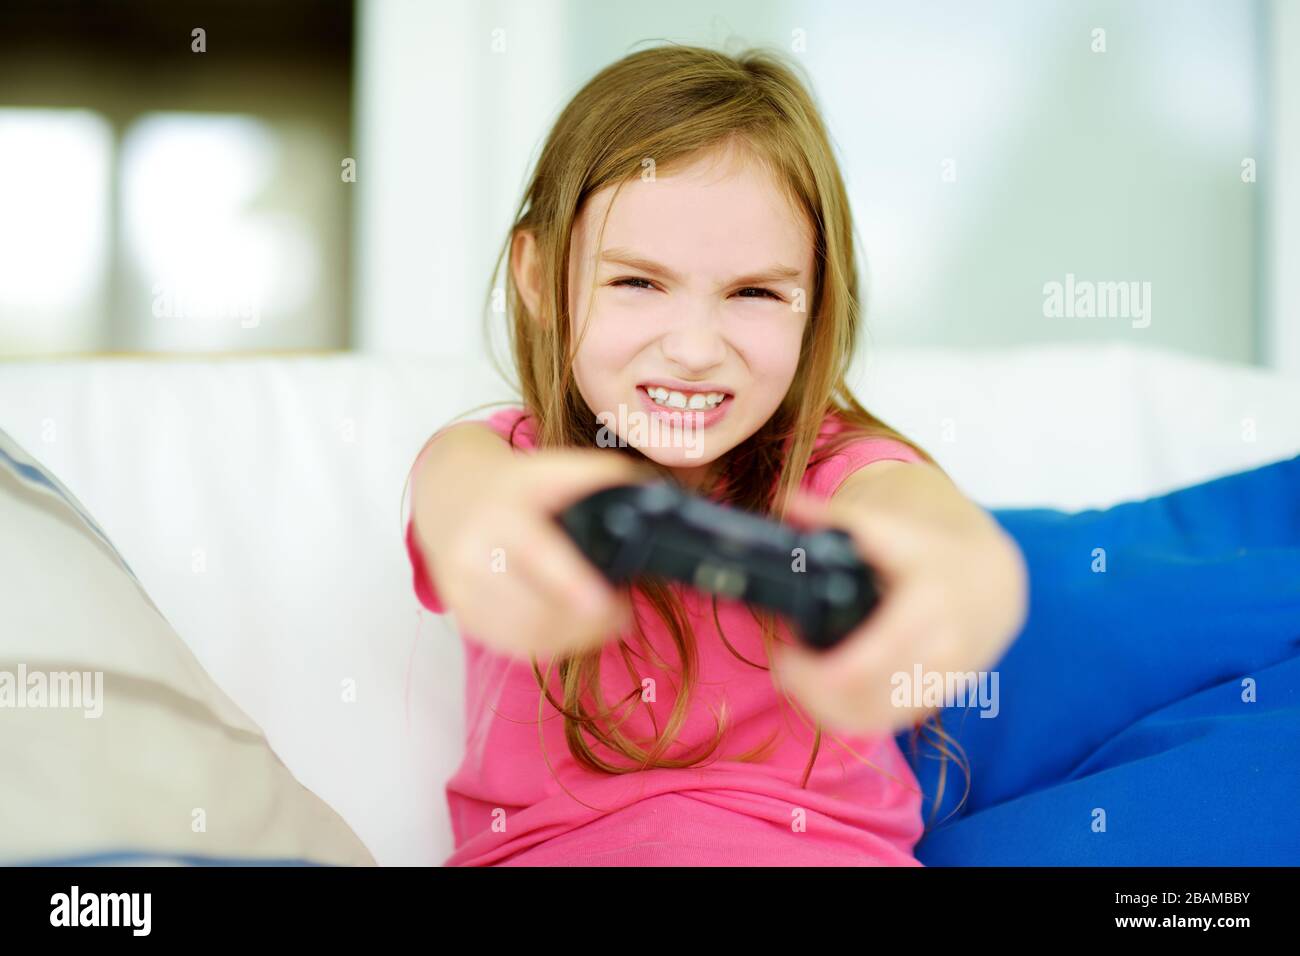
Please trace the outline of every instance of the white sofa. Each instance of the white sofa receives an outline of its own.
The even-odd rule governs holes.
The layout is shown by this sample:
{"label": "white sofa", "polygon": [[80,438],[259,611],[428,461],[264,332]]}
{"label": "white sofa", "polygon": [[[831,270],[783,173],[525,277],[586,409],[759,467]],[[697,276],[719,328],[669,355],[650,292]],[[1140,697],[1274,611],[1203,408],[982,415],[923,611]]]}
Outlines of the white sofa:
{"label": "white sofa", "polygon": [[[443,787],[459,759],[462,727],[461,650],[451,622],[423,611],[414,598],[402,537],[402,486],[412,459],[429,433],[474,404],[510,395],[489,370],[456,360],[338,354],[287,357],[105,358],[0,363],[0,426],[64,481],[113,540],[165,615],[218,683],[261,727],[290,770],[343,816],[382,864],[438,864],[452,850]],[[1262,371],[1122,345],[986,351],[899,350],[875,354],[855,370],[855,391],[870,409],[926,446],[970,496],[988,507],[1051,506],[1074,509],[1145,496],[1300,453],[1300,382]],[[355,702],[344,699],[348,681],[355,682]]]}

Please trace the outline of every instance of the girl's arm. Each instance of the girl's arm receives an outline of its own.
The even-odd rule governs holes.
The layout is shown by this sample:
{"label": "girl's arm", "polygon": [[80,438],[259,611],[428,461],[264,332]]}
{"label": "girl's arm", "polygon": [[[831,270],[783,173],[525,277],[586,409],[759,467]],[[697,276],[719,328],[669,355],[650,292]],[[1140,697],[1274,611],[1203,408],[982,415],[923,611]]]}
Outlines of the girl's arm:
{"label": "girl's arm", "polygon": [[825,504],[801,495],[791,504],[790,517],[816,525],[839,526],[851,534],[863,557],[882,578],[883,596],[880,605],[861,627],[832,650],[821,655],[796,646],[785,650],[777,667],[793,693],[822,721],[846,732],[894,732],[915,724],[935,710],[914,698],[900,701],[896,689],[911,686],[917,665],[924,675],[938,674],[949,687],[948,675],[979,671],[996,664],[1024,625],[1028,604],[1028,573],[1018,545],[986,511],[965,497],[939,469],[924,463],[879,460],[852,473]]}
{"label": "girl's arm", "polygon": [[484,475],[498,471],[509,464],[514,453],[506,441],[488,426],[479,422],[462,422],[447,428],[428,443],[418,457],[413,470],[411,513],[416,540],[427,560],[437,550],[436,543],[446,539],[446,531],[449,523],[482,483]]}

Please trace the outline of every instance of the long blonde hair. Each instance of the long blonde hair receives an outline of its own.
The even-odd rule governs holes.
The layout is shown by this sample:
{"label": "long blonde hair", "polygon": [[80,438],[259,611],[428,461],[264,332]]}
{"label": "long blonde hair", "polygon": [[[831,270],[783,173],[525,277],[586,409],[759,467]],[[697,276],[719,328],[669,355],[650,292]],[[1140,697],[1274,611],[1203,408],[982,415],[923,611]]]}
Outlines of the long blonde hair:
{"label": "long blonde hair", "polygon": [[[905,443],[934,465],[931,455],[861,407],[845,382],[859,336],[860,302],[852,221],[845,187],[818,109],[794,66],[775,53],[756,48],[734,56],[697,46],[665,45],[636,52],[603,69],[572,98],[550,131],[495,265],[491,291],[517,235],[526,230],[535,237],[542,276],[537,316],[529,311],[508,267],[505,271],[507,331],[522,402],[535,423],[537,448],[597,447],[593,415],[577,389],[571,366],[572,330],[568,293],[571,233],[587,199],[608,185],[617,189],[639,174],[648,156],[660,171],[726,145],[738,145],[769,170],[813,228],[815,275],[799,364],[790,388],[776,412],[755,434],[724,456],[711,490],[720,501],[779,518],[810,467],[862,437],[888,437]],[[532,661],[540,689],[539,720],[546,700],[564,716],[566,741],[575,761],[593,771],[618,775],[653,767],[692,767],[716,751],[726,730],[721,720],[713,741],[680,758],[664,756],[686,718],[698,667],[694,632],[675,587],[656,582],[637,584],[672,636],[681,670],[681,687],[666,726],[649,742],[626,736],[616,711],[637,706],[640,683],[622,701],[587,703],[583,692],[599,689],[600,649],[556,660],[545,676]],[[913,727],[912,744],[924,736],[943,762],[933,809],[940,807],[947,760],[954,759],[970,779],[964,755],[940,725],[935,714]],[[782,623],[770,614],[752,611],[760,626],[769,665]],[[825,415],[837,412],[847,426],[811,459]],[[821,745],[822,729],[818,724],[802,784],[806,785]],[[631,647],[620,637],[620,651],[631,675],[635,673]],[[593,741],[622,758],[614,761],[597,753]],[[761,760],[765,747],[735,759]],[[551,691],[551,673],[559,675],[559,693]],[[646,636],[638,618],[635,629],[643,642]]]}

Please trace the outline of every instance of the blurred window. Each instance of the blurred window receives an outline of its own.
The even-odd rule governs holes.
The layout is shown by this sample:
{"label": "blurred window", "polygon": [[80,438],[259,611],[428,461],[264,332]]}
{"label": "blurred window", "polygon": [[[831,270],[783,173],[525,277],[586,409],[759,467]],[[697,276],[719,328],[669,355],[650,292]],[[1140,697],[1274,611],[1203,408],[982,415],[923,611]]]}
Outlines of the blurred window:
{"label": "blurred window", "polygon": [[113,0],[3,0],[0,4],[0,356],[107,351],[249,351],[341,348],[349,345],[351,285],[350,229],[354,184],[342,174],[355,155],[352,137],[354,7],[351,0]]}
{"label": "blurred window", "polygon": [[107,120],[92,112],[70,109],[0,109],[0,347],[7,351],[40,352],[80,348],[96,342],[104,302],[109,245],[112,132]]}

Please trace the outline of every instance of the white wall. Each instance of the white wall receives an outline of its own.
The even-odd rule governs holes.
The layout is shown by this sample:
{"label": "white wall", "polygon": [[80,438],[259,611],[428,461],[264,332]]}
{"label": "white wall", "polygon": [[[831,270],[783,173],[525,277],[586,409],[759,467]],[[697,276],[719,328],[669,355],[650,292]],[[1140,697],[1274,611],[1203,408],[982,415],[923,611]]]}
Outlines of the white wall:
{"label": "white wall", "polygon": [[555,17],[553,3],[365,0],[359,4],[356,146],[358,164],[356,222],[355,346],[363,350],[475,356],[481,352],[480,331],[492,263],[522,189],[525,173],[562,95],[562,67],[568,58],[563,17]]}
{"label": "white wall", "polygon": [[1263,354],[1269,366],[1300,378],[1300,3],[1295,0],[1271,0],[1267,14],[1270,86],[1271,169],[1266,183],[1268,255],[1264,272],[1268,305]]}
{"label": "white wall", "polygon": [[[869,288],[867,345],[1008,346],[1043,342],[1117,340],[1245,363],[1261,354],[1268,299],[1260,293],[1261,270],[1261,188],[1241,181],[1241,161],[1255,156],[1264,172],[1267,144],[1260,53],[1261,0],[1053,3],[941,0],[918,6],[893,3],[701,2],[412,3],[407,0],[361,0],[358,92],[357,346],[369,350],[478,355],[491,266],[539,143],[566,100],[598,69],[650,41],[665,39],[727,47],[764,43],[790,52],[797,36],[849,180]],[[1137,317],[1054,319],[1043,316],[1043,285],[1071,273],[1080,280],[1150,282],[1150,325],[1136,329]],[[1283,309],[1269,333],[1286,350],[1298,321]],[[1106,30],[1106,52],[1092,52],[1094,28]],[[1289,285],[1273,291],[1289,304],[1297,295]]]}
{"label": "white wall", "polygon": [[[807,60],[838,143],[872,280],[867,322],[877,345],[1005,346],[1068,340],[1120,340],[1247,362],[1253,358],[1255,331],[1256,187],[1240,182],[1241,159],[1260,156],[1254,4],[1208,0],[1064,3],[941,0],[919,5],[874,2],[809,5]],[[1073,273],[1077,280],[1151,282],[1151,324],[1135,317],[1049,318],[1043,315],[1043,286]],[[1095,29],[1104,30],[1105,52],[1093,52]]]}

